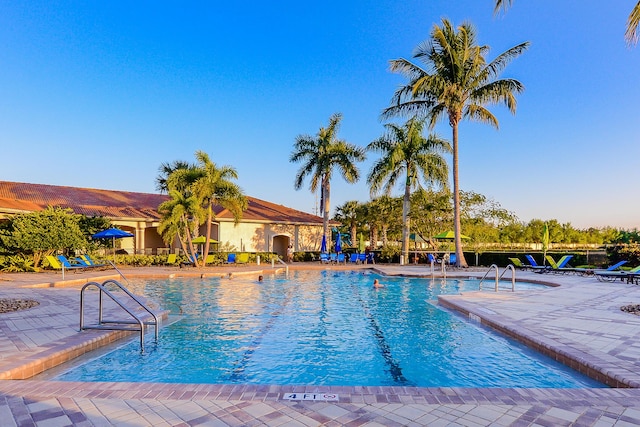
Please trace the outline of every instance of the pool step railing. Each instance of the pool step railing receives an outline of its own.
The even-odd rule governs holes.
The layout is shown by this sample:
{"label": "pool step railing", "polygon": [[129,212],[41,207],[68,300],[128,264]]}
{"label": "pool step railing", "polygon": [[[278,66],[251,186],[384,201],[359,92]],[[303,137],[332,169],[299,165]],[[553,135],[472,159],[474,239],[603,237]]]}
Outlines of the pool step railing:
{"label": "pool step railing", "polygon": [[492,264],[487,271],[480,280],[479,285],[479,290],[482,290],[482,283],[487,277],[491,271],[495,270],[495,292],[498,292],[499,288],[499,282],[502,278],[507,272],[507,271],[511,270],[512,274],[511,275],[512,288],[512,292],[515,291],[515,269],[513,265],[508,265],[502,273],[501,275],[499,272],[499,268],[496,264]]}
{"label": "pool step railing", "polygon": [[[101,283],[95,282],[89,282],[82,287],[80,297],[80,330],[92,329],[107,330],[139,331],[140,335],[140,347],[142,352],[144,352],[144,336],[146,331],[146,327],[152,325],[155,329],[155,341],[158,342],[159,328],[159,319],[157,315],[136,296],[120,283],[112,278]],[[87,325],[85,322],[85,290],[94,287],[99,290],[98,303],[98,320],[96,324]],[[109,298],[130,316],[131,320],[121,319],[104,319],[104,298],[105,294]],[[122,291],[125,295],[119,295],[108,289],[108,285],[114,285],[118,290]],[[125,300],[129,300],[129,304],[139,308],[143,313],[137,310],[128,307]]]}
{"label": "pool step railing", "polygon": [[271,258],[272,266],[272,268],[275,268],[275,262],[276,260],[285,267],[285,272],[287,278],[289,274],[289,267],[287,263],[282,260],[279,256],[277,256]]}

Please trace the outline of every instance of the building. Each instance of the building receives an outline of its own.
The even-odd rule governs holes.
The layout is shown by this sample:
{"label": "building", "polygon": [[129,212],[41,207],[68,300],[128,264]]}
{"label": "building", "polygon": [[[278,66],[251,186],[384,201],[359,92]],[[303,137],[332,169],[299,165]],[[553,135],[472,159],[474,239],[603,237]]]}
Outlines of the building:
{"label": "building", "polygon": [[[170,198],[165,195],[37,184],[0,181],[0,220],[16,214],[43,210],[49,206],[67,208],[86,216],[101,216],[107,218],[117,227],[134,234],[133,238],[121,239],[121,247],[130,253],[145,254],[165,253],[180,248],[176,241],[168,248],[157,231],[160,218],[157,209],[160,204]],[[286,207],[248,196],[248,207],[239,223],[235,225],[232,213],[218,206],[214,208],[215,216],[210,237],[218,242],[218,248],[225,251],[274,252],[285,258],[288,246],[292,245],[295,251],[319,251],[322,235],[322,218]],[[206,231],[206,226],[201,226],[201,235]]]}

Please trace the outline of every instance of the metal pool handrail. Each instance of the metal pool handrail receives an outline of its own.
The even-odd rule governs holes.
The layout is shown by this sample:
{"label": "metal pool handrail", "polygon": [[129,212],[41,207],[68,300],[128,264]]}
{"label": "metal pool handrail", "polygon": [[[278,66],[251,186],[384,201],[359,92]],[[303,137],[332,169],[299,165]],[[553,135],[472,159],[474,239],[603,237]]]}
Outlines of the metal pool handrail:
{"label": "metal pool handrail", "polygon": [[[97,282],[89,282],[82,287],[80,297],[80,330],[91,329],[140,331],[140,343],[141,351],[144,352],[144,339],[145,325],[154,325],[155,329],[155,340],[158,341],[159,331],[159,320],[156,314],[151,311],[146,305],[120,283],[110,278],[101,284]],[[84,321],[84,296],[85,290],[93,285],[100,290],[99,296],[98,321],[97,325],[87,326]],[[106,285],[110,283],[114,284],[134,301],[139,306],[153,317],[153,321],[144,321],[135,313],[130,309],[112,292],[107,289]],[[103,295],[106,295],[135,320],[131,321],[123,320],[105,320],[103,317]]]}

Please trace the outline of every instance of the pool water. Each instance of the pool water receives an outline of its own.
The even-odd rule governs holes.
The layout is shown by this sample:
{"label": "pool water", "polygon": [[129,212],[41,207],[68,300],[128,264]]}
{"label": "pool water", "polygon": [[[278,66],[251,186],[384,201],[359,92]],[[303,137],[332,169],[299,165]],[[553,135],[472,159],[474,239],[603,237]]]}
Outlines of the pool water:
{"label": "pool water", "polygon": [[[283,275],[266,276],[261,283],[253,277],[151,280],[131,283],[132,291],[146,295],[183,318],[161,329],[157,345],[148,338],[145,353],[141,355],[137,339],[107,354],[60,375],[55,379],[73,381],[108,381],[304,385],[341,385],[447,387],[604,387],[598,383],[508,339],[433,305],[437,295],[478,289],[478,280],[392,278],[354,271],[340,272],[327,270],[310,272],[294,271],[287,280]],[[376,277],[386,286],[382,289],[374,289],[372,284]],[[518,289],[539,287],[518,284]]]}

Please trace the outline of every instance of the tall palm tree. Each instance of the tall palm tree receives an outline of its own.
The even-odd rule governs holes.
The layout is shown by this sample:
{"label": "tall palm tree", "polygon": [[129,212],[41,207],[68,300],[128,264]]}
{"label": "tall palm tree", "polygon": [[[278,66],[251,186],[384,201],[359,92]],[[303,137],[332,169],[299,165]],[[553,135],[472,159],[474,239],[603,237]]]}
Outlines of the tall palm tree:
{"label": "tall palm tree", "polygon": [[367,150],[380,152],[382,156],[374,164],[368,176],[367,182],[370,186],[372,195],[377,194],[383,187],[386,194],[389,195],[394,186],[403,178],[404,193],[402,215],[403,224],[402,235],[402,250],[405,260],[408,260],[410,217],[409,218],[411,190],[421,187],[421,180],[428,184],[437,183],[445,186],[448,174],[448,169],[446,161],[441,153],[450,152],[451,148],[448,142],[434,135],[427,138],[423,136],[424,121],[412,118],[403,126],[395,124],[385,124],[386,134],[367,145]]}
{"label": "tall palm tree", "polygon": [[310,176],[310,191],[315,192],[319,185],[321,192],[321,206],[323,213],[323,235],[329,238],[328,228],[330,205],[330,183],[334,169],[338,169],[345,180],[349,183],[356,183],[359,178],[359,171],[355,163],[365,160],[365,153],[363,149],[343,140],[337,139],[337,134],[342,115],[338,113],[331,116],[328,126],[320,128],[316,136],[304,135],[297,135],[293,151],[290,156],[290,162],[304,162],[295,177],[294,188],[298,191],[302,186],[306,177]]}
{"label": "tall palm tree", "polygon": [[[625,33],[625,38],[628,44],[633,44],[637,43],[638,39],[638,27],[640,23],[640,2],[639,0],[632,10],[628,18]],[[496,0],[494,9],[494,13],[498,13],[502,10],[507,10],[512,4],[513,0]]]}
{"label": "tall palm tree", "polygon": [[198,150],[195,154],[197,162],[197,170],[199,175],[192,184],[192,190],[195,197],[200,201],[200,205],[205,209],[207,215],[206,224],[205,246],[202,261],[202,266],[206,266],[206,255],[209,252],[212,223],[214,217],[213,206],[218,205],[230,211],[233,215],[236,222],[240,220],[243,212],[247,207],[248,203],[247,199],[238,185],[231,181],[238,178],[237,171],[230,166],[226,166],[218,167],[210,158],[207,153]]}
{"label": "tall palm tree", "polygon": [[509,49],[487,64],[485,57],[490,47],[477,45],[475,30],[471,24],[465,23],[456,28],[446,19],[442,19],[442,26],[434,25],[430,39],[417,46],[413,57],[420,59],[427,68],[423,68],[405,59],[391,60],[391,70],[405,75],[409,81],[407,85],[397,90],[392,100],[392,105],[383,111],[383,118],[399,115],[424,115],[432,128],[441,117],[446,116],[452,129],[453,155],[453,185],[454,223],[456,254],[456,265],[467,267],[461,247],[460,212],[458,141],[458,125],[463,118],[490,124],[498,129],[498,120],[485,106],[489,104],[504,103],[513,114],[516,109],[516,94],[524,90],[523,84],[514,79],[496,79],[499,74],[509,62],[525,51],[529,44],[527,41]]}

